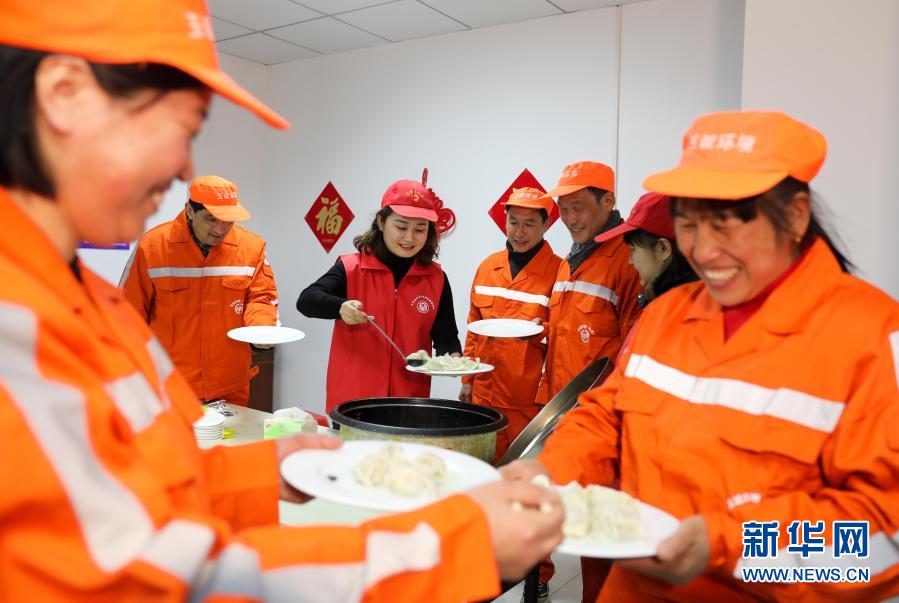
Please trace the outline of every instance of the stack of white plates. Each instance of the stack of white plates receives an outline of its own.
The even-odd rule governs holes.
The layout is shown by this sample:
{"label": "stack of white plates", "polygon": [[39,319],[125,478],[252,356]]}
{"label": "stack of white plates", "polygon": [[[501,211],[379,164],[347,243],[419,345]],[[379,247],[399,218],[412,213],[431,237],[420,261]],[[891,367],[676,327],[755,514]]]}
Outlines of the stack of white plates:
{"label": "stack of white plates", "polygon": [[197,440],[216,440],[223,439],[224,435],[224,430],[225,416],[216,411],[207,410],[202,418],[196,421],[193,425],[195,436]]}

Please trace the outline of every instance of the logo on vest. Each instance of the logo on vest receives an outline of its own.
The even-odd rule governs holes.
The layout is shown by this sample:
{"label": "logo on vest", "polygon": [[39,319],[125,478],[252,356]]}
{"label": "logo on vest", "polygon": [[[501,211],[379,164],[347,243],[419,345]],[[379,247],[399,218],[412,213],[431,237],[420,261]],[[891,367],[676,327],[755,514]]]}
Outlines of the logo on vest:
{"label": "logo on vest", "polygon": [[428,297],[424,295],[418,295],[412,300],[411,305],[413,307],[421,314],[428,314],[435,306],[432,300]]}
{"label": "logo on vest", "polygon": [[737,507],[747,503],[756,504],[761,501],[761,494],[757,492],[744,492],[734,495],[727,499],[726,503],[729,510],[732,510]]}
{"label": "logo on vest", "polygon": [[242,300],[237,299],[229,304],[234,311],[237,315],[242,315],[244,311],[244,305]]}
{"label": "logo on vest", "polygon": [[585,324],[581,324],[578,329],[582,342],[588,343],[592,335],[593,336],[597,334],[590,326]]}

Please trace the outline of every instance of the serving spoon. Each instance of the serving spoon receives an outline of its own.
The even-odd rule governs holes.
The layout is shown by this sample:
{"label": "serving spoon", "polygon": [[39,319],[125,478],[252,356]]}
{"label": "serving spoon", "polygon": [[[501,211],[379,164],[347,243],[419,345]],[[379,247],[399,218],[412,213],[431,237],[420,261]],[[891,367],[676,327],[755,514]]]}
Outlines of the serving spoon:
{"label": "serving spoon", "polygon": [[425,364],[428,361],[418,358],[413,358],[411,359],[406,356],[399,347],[392,339],[374,320],[373,316],[367,316],[367,319],[370,324],[375,327],[378,332],[385,338],[403,359],[406,364],[413,367],[419,367]]}

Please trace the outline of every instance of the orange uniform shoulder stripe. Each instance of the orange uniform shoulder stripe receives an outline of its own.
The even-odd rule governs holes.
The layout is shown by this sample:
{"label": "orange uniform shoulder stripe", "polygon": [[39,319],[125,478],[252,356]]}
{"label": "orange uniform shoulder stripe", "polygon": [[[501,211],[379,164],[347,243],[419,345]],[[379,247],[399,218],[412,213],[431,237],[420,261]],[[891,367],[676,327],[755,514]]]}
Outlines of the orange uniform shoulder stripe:
{"label": "orange uniform shoulder stripe", "polygon": [[553,289],[553,293],[564,293],[573,292],[600,298],[608,301],[614,305],[618,304],[618,296],[615,291],[602,285],[583,281],[559,281],[554,284]]}
{"label": "orange uniform shoulder stripe", "polygon": [[628,360],[624,375],[641,381],[654,388],[691,403],[718,405],[754,415],[767,415],[817,430],[829,433],[835,429],[844,408],[844,403],[821,398],[799,391],[783,388],[772,389],[748,382],[729,378],[699,377],[661,363],[646,355],[632,354]]}

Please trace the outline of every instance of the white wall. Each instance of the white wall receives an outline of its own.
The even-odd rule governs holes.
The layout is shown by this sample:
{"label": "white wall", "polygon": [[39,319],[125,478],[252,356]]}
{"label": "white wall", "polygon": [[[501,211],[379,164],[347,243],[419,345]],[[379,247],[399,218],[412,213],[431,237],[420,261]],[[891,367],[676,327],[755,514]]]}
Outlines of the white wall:
{"label": "white wall", "polygon": [[[351,237],[368,227],[385,188],[397,178],[419,178],[423,166],[430,168],[430,185],[457,214],[460,227],[443,244],[440,259],[454,290],[457,323],[464,338],[470,283],[479,261],[503,246],[504,238],[485,212],[525,166],[547,187],[553,186],[564,164],[588,158],[616,165],[619,7],[612,7],[430,38],[271,67],[271,95],[296,127],[287,136],[274,134],[268,138],[265,236],[268,240],[282,297],[282,321],[307,332],[305,341],[279,348],[276,377],[276,406],[298,405],[313,410],[322,410],[332,322],[304,318],[292,308],[299,291],[327,270],[339,254],[352,252]],[[672,164],[689,118],[708,110],[738,105],[741,35],[719,36],[715,27],[724,22],[730,31],[741,32],[742,3],[729,0],[659,0],[625,7],[622,16],[624,64],[621,81],[624,99],[644,109],[622,111],[623,132],[633,139],[621,145],[620,169],[626,177],[622,210],[630,210],[643,174]],[[332,180],[357,217],[331,254],[325,254],[302,219],[327,180]],[[460,385],[458,380],[434,379],[432,396],[455,398]],[[566,253],[571,239],[560,223],[546,237],[560,255]],[[640,48],[650,42],[660,62],[655,63]],[[672,115],[681,116],[680,122],[646,127]]]}
{"label": "white wall", "polygon": [[851,259],[861,268],[860,275],[895,297],[899,297],[899,273],[895,258],[899,257],[899,237],[895,236],[899,218],[899,205],[895,193],[895,177],[899,160],[899,3],[894,0],[866,0],[858,3],[839,0],[746,0],[746,27],[742,91],[744,108],[778,109],[791,114],[823,132],[828,140],[828,157],[820,173],[812,184],[834,216],[833,224],[842,237]]}
{"label": "white wall", "polygon": [[[552,186],[564,163],[584,158],[611,161],[613,150],[615,65],[615,10],[604,10],[483,29],[280,66],[272,70],[272,92],[287,109],[287,117],[298,125],[295,135],[272,138],[269,156],[271,174],[267,214],[281,218],[266,225],[270,243],[279,255],[290,254],[292,258],[275,266],[284,301],[281,319],[308,332],[303,343],[279,349],[276,395],[278,405],[298,404],[317,411],[324,407],[325,381],[332,321],[306,319],[288,307],[300,290],[326,271],[340,253],[352,252],[351,237],[367,228],[387,186],[398,178],[419,178],[425,165],[430,171],[429,184],[457,215],[458,230],[441,245],[440,261],[452,284],[459,327],[466,323],[469,285],[479,261],[504,245],[504,237],[485,213],[523,168],[528,167],[545,186]],[[328,180],[332,180],[357,217],[331,254],[325,254],[302,219],[309,206]],[[432,396],[456,398],[461,383],[455,379],[434,379]],[[571,241],[560,224],[551,230],[550,238],[555,249],[565,249]]]}
{"label": "white wall", "polygon": [[[265,161],[264,156],[266,128],[256,117],[220,97],[215,97],[207,121],[194,144],[193,150],[196,175],[215,174],[233,181],[238,185],[241,199],[254,217],[244,225],[253,230],[258,230],[262,224]],[[223,54],[221,60],[224,70],[244,86],[260,97],[267,97],[269,76],[265,66]],[[87,265],[111,282],[118,284],[123,269],[131,253],[132,245],[129,251],[80,249],[78,253]],[[173,218],[182,210],[187,198],[187,183],[175,182],[166,194],[158,212],[147,221],[147,229]]]}
{"label": "white wall", "polygon": [[[236,181],[254,219],[247,225],[267,239],[280,290],[283,323],[307,331],[307,339],[278,349],[274,405],[323,409],[331,322],[303,318],[293,307],[299,291],[328,269],[340,253],[352,252],[351,237],[367,227],[387,185],[397,178],[418,178],[424,166],[431,168],[430,184],[458,216],[459,228],[443,245],[441,261],[452,282],[460,334],[464,336],[468,290],[476,265],[505,241],[484,212],[525,166],[546,186],[552,186],[564,164],[588,158],[617,166],[619,207],[626,214],[641,191],[644,175],[674,165],[679,155],[680,137],[694,117],[709,111],[736,108],[775,108],[789,112],[825,132],[830,144],[829,158],[814,185],[837,216],[836,224],[864,277],[899,298],[899,274],[891,258],[899,256],[899,241],[892,232],[899,219],[899,207],[886,188],[899,158],[899,2],[893,0],[654,0],[429,38],[267,68],[228,56],[221,56],[225,70],[292,120],[295,128],[285,134],[266,129],[256,118],[219,99],[195,148],[197,173],[216,173]],[[328,179],[333,181],[357,217],[331,254],[324,253],[302,218]],[[81,251],[83,257],[111,280],[117,280],[127,252]],[[186,186],[174,186],[151,225],[172,218],[184,203]],[[556,252],[564,254],[571,240],[558,224],[547,235]],[[459,381],[434,379],[433,396],[455,397]]]}
{"label": "white wall", "polygon": [[679,160],[682,136],[696,116],[713,111],[740,109],[744,0],[652,0],[622,6],[622,32],[619,135],[618,206],[626,214],[644,191],[642,181],[650,173],[670,168]]}

